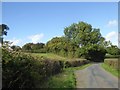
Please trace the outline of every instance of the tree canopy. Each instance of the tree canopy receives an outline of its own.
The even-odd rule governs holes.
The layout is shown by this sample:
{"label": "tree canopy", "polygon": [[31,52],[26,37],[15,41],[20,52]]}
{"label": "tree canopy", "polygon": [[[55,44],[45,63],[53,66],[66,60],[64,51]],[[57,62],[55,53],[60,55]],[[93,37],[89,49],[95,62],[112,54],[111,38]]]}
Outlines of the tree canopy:
{"label": "tree canopy", "polygon": [[9,27],[5,24],[1,24],[0,27],[0,41],[3,45],[3,35],[7,35],[7,30],[9,30]]}
{"label": "tree canopy", "polygon": [[[99,61],[103,60],[106,52],[105,48],[107,45],[104,36],[103,38],[100,32],[100,29],[92,28],[93,27],[89,24],[84,22],[80,22],[78,23],[74,23],[71,25],[65,28],[64,31],[65,37],[66,37],[72,42],[77,43],[75,44],[79,45],[80,48],[79,51],[80,49],[79,53],[86,58],[90,60],[97,61]],[[97,60],[96,59],[97,56]]]}
{"label": "tree canopy", "polygon": [[45,47],[44,49],[45,45],[44,43],[35,43],[37,44],[31,43],[26,43],[22,48],[23,51],[30,52],[45,52]]}

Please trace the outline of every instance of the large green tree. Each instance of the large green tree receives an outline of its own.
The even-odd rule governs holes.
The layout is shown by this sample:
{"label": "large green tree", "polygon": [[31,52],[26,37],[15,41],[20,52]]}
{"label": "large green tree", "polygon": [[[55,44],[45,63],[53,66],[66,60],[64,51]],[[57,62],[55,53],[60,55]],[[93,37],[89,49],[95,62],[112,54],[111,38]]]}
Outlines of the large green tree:
{"label": "large green tree", "polygon": [[23,51],[30,52],[45,52],[45,47],[44,49],[45,45],[44,43],[35,43],[37,44],[31,43],[26,43],[22,48]]}
{"label": "large green tree", "polygon": [[113,45],[110,46],[106,48],[108,54],[115,55],[120,55],[120,50],[117,46]]}
{"label": "large green tree", "polygon": [[90,60],[97,61],[102,61],[104,60],[105,52],[106,54],[105,48],[107,44],[105,43],[107,43],[104,38],[104,36],[103,38],[100,32],[100,29],[92,28],[93,27],[89,24],[84,22],[78,22],[80,23],[75,23],[65,28],[64,31],[65,36],[72,42],[73,42],[78,45],[80,46],[80,54],[84,56],[86,56],[84,57]]}
{"label": "large green tree", "polygon": [[75,57],[75,52],[79,46],[69,41],[68,38],[64,37],[55,37],[53,38],[49,41],[47,42],[46,47],[48,52],[50,52],[61,55],[62,56],[67,56],[73,58],[71,57]]}

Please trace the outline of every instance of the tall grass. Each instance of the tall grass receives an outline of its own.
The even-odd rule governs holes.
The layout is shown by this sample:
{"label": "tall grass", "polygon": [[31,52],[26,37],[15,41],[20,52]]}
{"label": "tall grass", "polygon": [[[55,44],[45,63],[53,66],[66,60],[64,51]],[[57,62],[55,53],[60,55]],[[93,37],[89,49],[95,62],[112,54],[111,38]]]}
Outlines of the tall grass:
{"label": "tall grass", "polygon": [[112,59],[105,59],[104,63],[101,65],[105,70],[116,76],[120,78],[120,68],[119,63],[120,65],[120,60],[118,59],[114,59],[110,58]]}

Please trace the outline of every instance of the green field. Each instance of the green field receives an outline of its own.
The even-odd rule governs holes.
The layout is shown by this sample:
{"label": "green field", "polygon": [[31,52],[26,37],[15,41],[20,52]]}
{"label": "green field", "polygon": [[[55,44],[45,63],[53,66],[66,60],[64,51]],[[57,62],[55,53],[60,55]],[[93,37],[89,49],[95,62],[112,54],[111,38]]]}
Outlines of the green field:
{"label": "green field", "polygon": [[68,58],[63,57],[50,53],[31,53],[31,55],[36,57],[45,59],[58,60],[66,60]]}
{"label": "green field", "polygon": [[83,58],[72,58],[64,57],[51,53],[30,53],[31,55],[37,57],[37,58],[41,58],[42,60],[46,59],[55,60],[60,60],[64,61],[69,60],[67,61],[71,60],[69,61],[78,60],[86,60]]}

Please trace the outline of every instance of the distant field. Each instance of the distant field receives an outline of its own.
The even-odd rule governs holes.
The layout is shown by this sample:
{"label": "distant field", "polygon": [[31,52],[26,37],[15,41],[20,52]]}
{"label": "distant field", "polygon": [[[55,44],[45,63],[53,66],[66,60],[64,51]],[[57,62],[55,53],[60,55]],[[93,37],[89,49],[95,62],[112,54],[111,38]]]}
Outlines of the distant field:
{"label": "distant field", "polygon": [[86,60],[82,58],[70,58],[64,57],[51,53],[29,53],[33,56],[35,56],[42,59],[43,57],[43,59],[46,58],[44,59],[48,58],[46,59],[56,60],[60,60],[64,61],[69,60],[67,61],[71,60],[69,61],[76,60]]}
{"label": "distant field", "polygon": [[63,57],[50,53],[31,53],[32,56],[35,56],[39,58],[51,59],[52,60],[63,60],[63,61],[67,59],[68,58]]}

